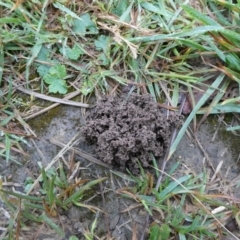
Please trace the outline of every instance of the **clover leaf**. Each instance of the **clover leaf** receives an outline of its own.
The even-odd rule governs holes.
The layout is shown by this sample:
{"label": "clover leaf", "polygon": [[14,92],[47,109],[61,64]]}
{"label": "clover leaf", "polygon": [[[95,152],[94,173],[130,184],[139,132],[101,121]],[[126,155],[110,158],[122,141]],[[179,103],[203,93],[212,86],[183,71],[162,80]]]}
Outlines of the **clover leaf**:
{"label": "clover leaf", "polygon": [[84,52],[75,44],[73,48],[71,49],[72,48],[67,48],[66,53],[67,53],[67,57],[72,60],[77,60]]}
{"label": "clover leaf", "polygon": [[43,77],[45,83],[49,84],[49,92],[55,93],[59,92],[61,94],[66,94],[67,92],[67,87],[66,82],[64,79],[66,76],[67,75],[65,66],[60,64],[56,64],[56,65],[50,68],[48,74]]}
{"label": "clover leaf", "polygon": [[80,16],[81,20],[79,19],[74,19],[73,22],[73,29],[72,29],[74,33],[80,35],[85,36],[85,34],[94,34],[98,33],[98,31],[96,27],[96,25],[91,19],[89,14],[87,13]]}

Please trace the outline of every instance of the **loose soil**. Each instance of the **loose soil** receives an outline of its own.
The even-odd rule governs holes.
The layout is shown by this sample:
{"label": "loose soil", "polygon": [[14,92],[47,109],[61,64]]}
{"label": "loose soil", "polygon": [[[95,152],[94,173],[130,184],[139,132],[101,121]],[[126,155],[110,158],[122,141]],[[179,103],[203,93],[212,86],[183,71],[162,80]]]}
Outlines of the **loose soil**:
{"label": "loose soil", "polygon": [[85,139],[90,144],[96,144],[96,152],[99,159],[108,164],[114,166],[121,171],[128,169],[135,174],[139,173],[139,164],[144,168],[151,166],[153,157],[152,154],[158,160],[164,155],[169,143],[173,129],[181,127],[183,116],[176,114],[166,116],[161,108],[153,99],[150,94],[140,95],[134,93],[129,96],[125,95],[125,94],[119,97],[104,97],[100,100],[95,108],[90,111],[86,120],[87,124],[83,127],[81,132]]}

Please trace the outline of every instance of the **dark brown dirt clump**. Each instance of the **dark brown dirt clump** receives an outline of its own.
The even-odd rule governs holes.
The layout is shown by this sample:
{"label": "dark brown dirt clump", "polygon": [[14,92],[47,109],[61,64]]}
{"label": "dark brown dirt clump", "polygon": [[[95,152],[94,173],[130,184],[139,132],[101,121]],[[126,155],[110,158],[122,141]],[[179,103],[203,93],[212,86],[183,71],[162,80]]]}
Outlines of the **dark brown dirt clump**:
{"label": "dark brown dirt clump", "polygon": [[101,161],[119,168],[123,171],[127,168],[135,173],[139,170],[139,166],[137,160],[141,163],[142,167],[148,167],[152,160],[153,159],[152,154],[157,158],[163,156],[168,145],[171,134],[173,128],[178,127],[182,124],[182,117],[175,114],[167,116],[163,114],[161,107],[155,102],[149,94],[140,96],[134,93],[129,96],[125,95],[118,97],[104,97],[98,102],[97,106],[90,111],[87,117],[87,124],[81,130],[83,135],[88,143],[96,144],[96,152]]}

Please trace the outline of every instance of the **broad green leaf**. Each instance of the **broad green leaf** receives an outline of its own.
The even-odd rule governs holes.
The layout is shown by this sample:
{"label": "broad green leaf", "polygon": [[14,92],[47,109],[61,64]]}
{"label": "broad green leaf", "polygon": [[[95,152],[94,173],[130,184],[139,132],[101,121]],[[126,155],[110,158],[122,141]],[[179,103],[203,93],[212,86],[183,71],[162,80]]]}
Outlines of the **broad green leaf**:
{"label": "broad green leaf", "polygon": [[107,54],[108,48],[109,50],[110,37],[104,35],[100,35],[98,39],[99,40],[95,40],[94,43],[97,50],[103,50],[105,54],[106,52]]}
{"label": "broad green leaf", "polygon": [[62,94],[68,93],[67,92],[67,87],[66,82],[63,78],[67,75],[65,66],[60,64],[58,64],[49,69],[49,73],[43,77],[44,81],[48,84],[49,84],[49,92],[57,93],[58,92]]}
{"label": "broad green leaf", "polygon": [[56,64],[58,65],[53,66],[55,67],[50,68],[49,73],[49,74],[54,75],[60,78],[62,78],[66,77],[67,73],[66,74],[66,69],[64,65]]}
{"label": "broad green leaf", "polygon": [[54,78],[49,86],[49,92],[55,93],[66,94],[67,92],[67,87],[66,82],[65,80],[61,80],[57,79]]}
{"label": "broad green leaf", "polygon": [[[50,61],[49,56],[51,49],[48,48],[43,45],[42,46],[36,58],[37,60],[42,62],[51,63],[51,59]],[[40,77],[43,77],[48,74],[49,70],[52,67],[46,64],[39,64],[39,66],[37,68],[37,72],[39,73]]]}
{"label": "broad green leaf", "polygon": [[156,224],[154,224],[150,229],[150,240],[160,240],[160,226]]}
{"label": "broad green leaf", "polygon": [[86,96],[87,95],[93,91],[94,87],[94,85],[92,81],[87,79],[83,82],[83,83],[80,90],[81,93]]}
{"label": "broad green leaf", "polygon": [[71,50],[71,48],[67,48],[66,51],[67,57],[72,60],[76,60],[84,53],[75,43],[74,46]]}
{"label": "broad green leaf", "polygon": [[160,239],[163,240],[168,240],[169,239],[171,230],[170,229],[168,225],[166,224],[162,224],[160,228]]}
{"label": "broad green leaf", "polygon": [[49,55],[51,51],[51,49],[50,49],[45,46],[43,44],[39,52],[38,53],[38,54],[36,58],[37,60],[42,61],[47,61],[49,59]]}
{"label": "broad green leaf", "polygon": [[154,224],[150,229],[150,240],[168,240],[170,235],[170,231],[171,231],[168,225],[167,224],[163,224],[160,226],[156,224]]}
{"label": "broad green leaf", "polygon": [[109,65],[110,61],[108,57],[107,57],[105,53],[103,53],[99,56],[98,60],[102,62],[100,63],[105,66],[108,65]]}
{"label": "broad green leaf", "polygon": [[73,27],[72,29],[75,34],[82,35],[84,36],[86,34],[94,34],[98,33],[98,31],[95,24],[91,19],[89,14],[87,13],[83,15],[81,15],[81,19],[74,19],[73,22]]}
{"label": "broad green leaf", "polygon": [[43,77],[48,74],[49,71],[51,67],[47,65],[39,65],[41,66],[37,67],[37,72],[39,73],[40,77]]}
{"label": "broad green leaf", "polygon": [[110,41],[110,37],[104,35],[100,35],[98,39],[94,41],[94,42],[96,49],[100,51],[103,50],[103,53],[99,55],[98,59],[101,63],[101,64],[105,66],[109,64],[110,63],[110,59],[108,57],[109,53]]}

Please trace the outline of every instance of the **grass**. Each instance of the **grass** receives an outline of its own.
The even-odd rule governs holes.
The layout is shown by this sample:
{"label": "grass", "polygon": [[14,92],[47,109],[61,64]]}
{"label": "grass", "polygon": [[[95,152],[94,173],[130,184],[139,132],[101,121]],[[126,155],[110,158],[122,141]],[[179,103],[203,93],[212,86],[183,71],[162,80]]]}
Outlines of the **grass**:
{"label": "grass", "polygon": [[[166,159],[168,161],[176,150],[189,125],[193,121],[195,131],[209,114],[230,113],[239,113],[240,58],[239,54],[240,24],[239,20],[240,2],[214,0],[200,1],[196,3],[187,0],[167,1],[116,0],[104,1],[71,1],[61,0],[52,2],[35,0],[25,1],[4,0],[0,2],[0,156],[13,163],[20,164],[15,155],[19,154],[26,155],[21,146],[29,144],[30,138],[36,136],[26,121],[50,108],[31,114],[38,104],[35,100],[39,98],[55,102],[54,107],[60,103],[73,104],[69,99],[79,95],[82,101],[76,104],[85,108],[89,107],[87,100],[93,95],[110,94],[120,91],[122,85],[134,84],[139,93],[149,92],[155,100],[162,104],[168,104],[174,111],[178,106],[179,98],[183,92],[188,92],[194,107],[172,144]],[[167,177],[161,185],[161,190],[153,191],[153,177],[142,172],[140,181],[132,176],[132,180],[142,191],[133,193],[151,214],[152,208],[166,215],[166,220],[160,223],[155,221],[150,228],[151,240],[158,234],[163,234],[165,240],[171,234],[183,239],[193,235],[201,238],[215,234],[212,224],[227,216],[221,213],[217,217],[210,213],[205,220],[204,215],[209,209],[200,204],[202,212],[196,217],[183,213],[182,209],[188,198],[210,205],[209,192],[199,190],[206,187],[208,180],[202,183],[199,175],[196,179],[190,174],[187,179],[171,179]],[[57,206],[61,208],[67,205],[51,196],[53,189],[47,189],[46,181],[50,181],[52,187],[59,188],[56,184],[57,173],[51,176],[44,176],[48,169],[42,173],[46,193],[45,208]],[[14,194],[19,205],[8,207],[18,213],[21,202],[41,201]],[[13,236],[14,224],[18,215],[14,215],[9,224],[9,236]],[[87,240],[94,237],[95,220],[93,227],[85,232]],[[45,221],[51,225],[46,215],[39,214],[36,218],[41,222]],[[151,193],[158,201],[154,204],[150,202],[146,191]],[[10,193],[2,188],[2,196],[7,202]],[[238,131],[240,126],[226,126],[227,131]],[[195,104],[194,93],[202,93],[200,99]],[[229,207],[230,215],[236,216],[236,209]],[[178,207],[176,213],[168,203],[172,202]],[[169,186],[176,186],[171,188],[171,196],[165,193]],[[196,114],[202,115],[200,122],[196,122]],[[76,195],[72,194],[73,198],[69,197],[69,204],[73,202]],[[48,212],[42,205],[41,213]],[[223,205],[216,200],[214,205]],[[177,197],[173,200],[174,190]],[[197,228],[200,223],[204,228]],[[169,225],[169,220],[174,223]],[[201,196],[195,192],[201,192]],[[174,222],[177,218],[179,222]],[[40,177],[35,182],[39,181]]]}
{"label": "grass", "polygon": [[[153,220],[149,228],[149,239],[160,239],[164,240],[171,239],[217,239],[219,235],[215,232],[217,228],[221,228],[222,236],[231,235],[237,239],[224,225],[226,221],[229,217],[238,218],[238,207],[224,203],[224,199],[231,199],[230,196],[222,194],[216,194],[211,189],[211,180],[205,171],[198,175],[191,173],[178,178],[174,177],[175,170],[179,167],[179,163],[175,163],[169,173],[164,172],[166,177],[157,189],[153,183],[154,176],[147,174],[142,170],[140,177],[131,177],[130,181],[135,182],[134,187],[129,187],[118,190],[118,193],[134,200],[142,205],[151,216]],[[128,209],[133,208],[130,205]],[[158,174],[159,169],[156,170]]]}
{"label": "grass", "polygon": [[[29,221],[45,224],[47,224],[58,233],[61,237],[65,236],[63,229],[54,222],[54,218],[58,217],[61,210],[68,210],[73,205],[86,208],[94,212],[97,211],[102,211],[98,208],[90,205],[84,204],[83,200],[88,190],[93,188],[94,185],[98,184],[102,181],[106,180],[106,178],[102,178],[90,181],[87,179],[79,179],[73,183],[65,174],[65,171],[61,165],[58,170],[51,168],[47,171],[42,168],[39,182],[41,187],[38,190],[38,195],[41,195],[36,197],[36,193],[31,195],[28,194],[29,190],[35,182],[30,178],[26,178],[25,191],[27,194],[14,191],[9,191],[2,188],[2,179],[1,182],[0,195],[5,205],[5,210],[8,214],[9,218],[9,225],[1,235],[1,239],[18,239],[20,234],[20,229],[29,224]],[[90,233],[85,232],[86,236],[88,235],[90,240]],[[94,226],[92,226],[91,233],[93,232]]]}

